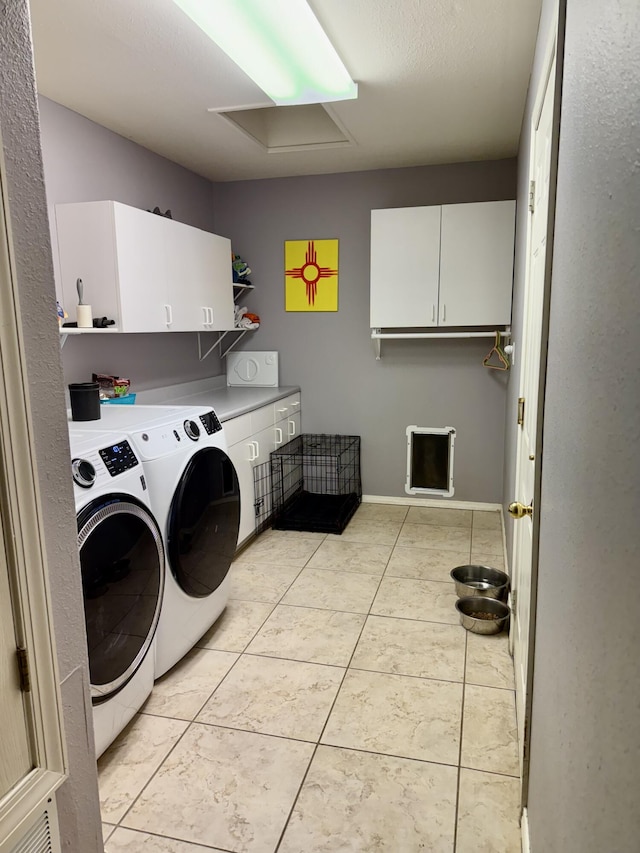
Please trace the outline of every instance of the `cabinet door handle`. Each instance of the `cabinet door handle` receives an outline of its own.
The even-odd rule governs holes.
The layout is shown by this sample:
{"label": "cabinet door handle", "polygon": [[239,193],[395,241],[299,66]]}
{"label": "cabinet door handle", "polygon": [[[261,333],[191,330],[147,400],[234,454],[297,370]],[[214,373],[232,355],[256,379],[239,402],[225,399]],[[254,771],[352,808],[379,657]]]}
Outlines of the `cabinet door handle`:
{"label": "cabinet door handle", "polygon": [[296,435],[296,425],[294,420],[289,420],[288,423],[289,427],[288,431],[288,435],[290,438]]}
{"label": "cabinet door handle", "polygon": [[277,409],[278,414],[285,414],[288,412],[288,408],[284,407],[286,408],[281,408]]}
{"label": "cabinet door handle", "polygon": [[280,445],[283,441],[283,432],[281,428],[276,427],[275,430],[277,434],[276,441],[276,446]]}
{"label": "cabinet door handle", "polygon": [[250,451],[250,456],[248,461],[253,462],[257,458],[255,446],[257,444],[253,441],[252,441],[248,443],[248,447]]}
{"label": "cabinet door handle", "polygon": [[432,316],[431,320],[433,324],[434,323],[436,322],[436,307],[434,302],[432,305]]}
{"label": "cabinet door handle", "polygon": [[446,304],[443,303],[442,310],[442,322],[446,322]]}
{"label": "cabinet door handle", "polygon": [[298,407],[300,406],[300,402],[299,401],[297,402],[293,402],[290,404],[292,408]]}
{"label": "cabinet door handle", "polygon": [[171,325],[173,321],[172,316],[172,306],[166,303],[164,307],[165,309],[165,322],[167,326]]}
{"label": "cabinet door handle", "polygon": [[214,324],[214,313],[213,308],[210,307],[207,309],[208,313],[209,319],[209,323],[212,327]]}
{"label": "cabinet door handle", "polygon": [[203,306],[201,310],[202,310],[203,314],[203,325],[207,326],[209,322],[208,317],[208,308]]}
{"label": "cabinet door handle", "polygon": [[257,460],[260,456],[259,446],[259,442],[257,441],[253,441],[252,443],[255,447],[255,453],[254,460],[251,461],[253,461]]}

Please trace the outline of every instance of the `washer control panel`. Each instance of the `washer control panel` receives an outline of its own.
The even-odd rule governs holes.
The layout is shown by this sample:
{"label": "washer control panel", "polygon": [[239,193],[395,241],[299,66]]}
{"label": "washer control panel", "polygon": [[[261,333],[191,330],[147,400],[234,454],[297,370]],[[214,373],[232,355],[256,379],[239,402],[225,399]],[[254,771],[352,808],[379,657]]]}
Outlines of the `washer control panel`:
{"label": "washer control panel", "polygon": [[139,462],[132,448],[128,441],[125,440],[121,442],[99,450],[99,454],[107,469],[110,475],[114,477],[138,465]]}
{"label": "washer control panel", "polygon": [[200,420],[207,434],[210,435],[222,430],[222,427],[218,418],[215,412],[212,410],[200,416]]}

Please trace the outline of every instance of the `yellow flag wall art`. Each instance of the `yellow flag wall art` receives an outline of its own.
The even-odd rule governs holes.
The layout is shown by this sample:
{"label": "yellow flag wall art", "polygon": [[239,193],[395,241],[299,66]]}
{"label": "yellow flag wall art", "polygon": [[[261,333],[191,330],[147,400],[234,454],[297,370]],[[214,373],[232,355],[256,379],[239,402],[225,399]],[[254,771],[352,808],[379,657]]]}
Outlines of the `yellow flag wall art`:
{"label": "yellow flag wall art", "polygon": [[321,240],[301,240],[285,241],[285,311],[290,312],[329,312],[338,311],[338,239],[325,239]]}

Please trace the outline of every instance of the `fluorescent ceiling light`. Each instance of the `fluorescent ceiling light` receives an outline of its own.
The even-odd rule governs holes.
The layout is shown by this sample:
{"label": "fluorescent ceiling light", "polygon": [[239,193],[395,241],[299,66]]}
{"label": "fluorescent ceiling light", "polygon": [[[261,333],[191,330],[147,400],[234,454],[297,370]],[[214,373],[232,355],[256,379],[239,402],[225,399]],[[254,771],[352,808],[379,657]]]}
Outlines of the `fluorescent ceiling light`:
{"label": "fluorescent ceiling light", "polygon": [[357,88],[306,0],[173,0],[277,105],[320,103],[357,98]]}

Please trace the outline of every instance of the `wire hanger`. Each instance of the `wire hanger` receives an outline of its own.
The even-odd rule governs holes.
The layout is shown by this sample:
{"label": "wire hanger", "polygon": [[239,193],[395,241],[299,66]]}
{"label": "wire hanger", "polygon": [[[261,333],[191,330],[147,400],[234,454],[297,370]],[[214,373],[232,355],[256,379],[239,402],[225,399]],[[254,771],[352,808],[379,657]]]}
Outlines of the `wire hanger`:
{"label": "wire hanger", "polygon": [[[483,360],[483,366],[487,368],[502,371],[508,370],[510,366],[509,360],[501,346],[501,335],[499,331],[496,331],[496,336],[494,344],[491,350],[487,354]],[[490,363],[495,352],[500,362],[499,364]]]}

